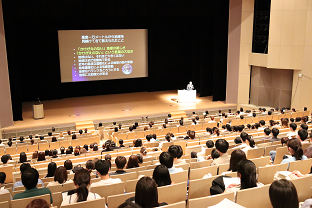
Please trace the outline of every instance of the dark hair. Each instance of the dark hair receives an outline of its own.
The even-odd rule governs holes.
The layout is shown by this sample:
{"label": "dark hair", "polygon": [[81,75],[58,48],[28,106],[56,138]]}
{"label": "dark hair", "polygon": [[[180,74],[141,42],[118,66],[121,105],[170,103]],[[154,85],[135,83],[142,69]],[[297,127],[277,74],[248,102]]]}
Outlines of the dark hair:
{"label": "dark hair", "polygon": [[52,142],[57,142],[57,141],[56,137],[52,137]]}
{"label": "dark hair", "polygon": [[44,156],[49,156],[49,150],[45,150],[44,154],[46,155]]}
{"label": "dark hair", "polygon": [[189,135],[190,139],[194,139],[195,137],[195,131],[190,131]]}
{"label": "dark hair", "polygon": [[151,134],[147,134],[149,135],[146,135],[146,140],[149,141],[152,139],[152,135]]}
{"label": "dark hair", "polygon": [[48,136],[52,136],[52,132],[48,132]]}
{"label": "dark hair", "polygon": [[301,147],[301,143],[299,139],[293,138],[295,139],[291,139],[287,142],[287,146],[293,150],[294,152],[293,156],[294,156],[296,160],[301,160],[303,155],[303,151]]}
{"label": "dark hair", "polygon": [[28,169],[31,168],[30,164],[28,163],[23,163],[22,165],[21,163],[20,170],[21,174],[22,173]]}
{"label": "dark hair", "polygon": [[133,129],[133,126],[130,126],[129,129],[130,133]]}
{"label": "dark hair", "polygon": [[271,203],[273,208],[299,208],[299,201],[297,191],[294,185],[291,181],[283,179],[279,180],[277,180],[273,182],[270,186],[269,191],[269,195]]}
{"label": "dark hair", "polygon": [[143,156],[141,154],[137,154],[138,159],[138,163],[141,164],[143,163]]}
{"label": "dark hair", "polygon": [[206,130],[208,132],[211,134],[213,133],[211,128],[207,127]]}
{"label": "dark hair", "polygon": [[38,159],[38,151],[34,151],[36,152],[33,152],[32,157],[32,159]]}
{"label": "dark hair", "polygon": [[94,164],[93,160],[88,160],[86,163],[86,168],[91,174],[92,171],[95,167],[95,162]]}
{"label": "dark hair", "polygon": [[173,158],[177,158],[179,153],[179,147],[178,149],[177,145],[172,145],[168,148],[168,152],[172,154]]}
{"label": "dark hair", "polygon": [[98,160],[95,164],[95,168],[99,173],[102,176],[104,176],[108,174],[110,167],[110,165],[108,161],[104,160]]}
{"label": "dark hair", "polygon": [[20,155],[20,161],[18,162],[22,163],[27,162],[27,157],[25,153],[26,152],[21,152]]}
{"label": "dark hair", "polygon": [[45,157],[45,152],[40,152],[38,153],[38,157],[37,161],[42,161],[46,160]]}
{"label": "dark hair", "polygon": [[66,148],[62,146],[61,148],[60,146],[61,154],[64,154],[65,149]]}
{"label": "dark hair", "polygon": [[46,176],[47,177],[54,177],[55,172],[57,168],[57,166],[55,162],[50,162],[48,166],[48,172]]}
{"label": "dark hair", "polygon": [[169,143],[171,139],[170,135],[167,134],[165,137],[165,138]]}
{"label": "dark hair", "polygon": [[142,140],[140,139],[136,139],[134,145],[134,147],[141,147],[142,145]]}
{"label": "dark hair", "polygon": [[135,193],[135,202],[144,208],[148,208],[157,207],[158,205],[158,194],[157,185],[154,179],[153,179],[149,177],[142,177],[137,183]]}
{"label": "dark hair", "polygon": [[252,161],[248,160],[241,160],[237,165],[237,171],[241,176],[241,189],[245,189],[255,187],[257,187],[256,171],[256,167],[254,163]]}
{"label": "dark hair", "polygon": [[221,152],[222,153],[226,153],[229,147],[229,143],[224,139],[218,139],[215,144],[217,150]]}
{"label": "dark hair", "polygon": [[141,206],[137,204],[130,201],[127,201],[118,206],[118,208],[143,208]]}
{"label": "dark hair", "polygon": [[265,128],[264,131],[264,133],[268,136],[271,132],[270,128]]}
{"label": "dark hair", "polygon": [[297,127],[297,124],[295,123],[291,123],[290,125],[290,129],[291,128],[295,131]]}
{"label": "dark hair", "polygon": [[123,169],[125,166],[127,162],[126,158],[123,156],[117,156],[115,160],[115,163],[117,167],[117,169]]}
{"label": "dark hair", "polygon": [[118,132],[118,127],[115,127],[114,130],[114,132]]}
{"label": "dark hair", "polygon": [[239,132],[242,132],[244,129],[245,128],[244,125],[239,125],[237,128]]}
{"label": "dark hair", "polygon": [[303,129],[308,130],[308,128],[307,124],[302,124],[299,126]]}
{"label": "dark hair", "polygon": [[26,207],[27,208],[50,208],[49,204],[48,203],[48,202],[43,199],[35,199],[30,202],[29,203]]}
{"label": "dark hair", "polygon": [[273,137],[277,137],[279,133],[279,129],[275,128],[273,128],[272,131]]}
{"label": "dark hair", "polygon": [[288,143],[289,139],[288,137],[282,137],[281,140],[282,147],[283,145]]}
{"label": "dark hair", "polygon": [[247,139],[249,143],[249,146],[253,148],[255,147],[255,142],[252,136],[250,134],[249,136],[248,134]]}
{"label": "dark hair", "polygon": [[83,134],[83,130],[80,129],[79,132],[79,134]]}
{"label": "dark hair", "polygon": [[191,154],[191,158],[197,158],[197,152],[192,151]]}
{"label": "dark hair", "polygon": [[119,139],[119,144],[122,145],[123,145],[123,139]]}
{"label": "dark hair", "polygon": [[146,147],[141,147],[140,152],[142,155],[146,155],[147,154],[147,150]]}
{"label": "dark hair", "polygon": [[87,170],[82,168],[75,173],[74,178],[74,184],[80,186],[76,189],[77,197],[77,202],[86,201],[88,196],[88,194],[89,192],[87,187],[90,183],[90,174]]}
{"label": "dark hair", "polygon": [[181,146],[179,145],[175,145],[178,147],[179,151],[178,156],[177,154],[177,159],[180,159],[183,155],[183,150]]}
{"label": "dark hair", "polygon": [[245,152],[240,149],[238,149],[234,150],[231,154],[230,161],[230,163],[228,171],[236,172],[237,170],[237,165],[240,161],[245,160],[246,160],[246,156]]}
{"label": "dark hair", "polygon": [[67,149],[66,152],[66,154],[72,154],[72,150],[71,149]]}
{"label": "dark hair", "polygon": [[242,115],[240,115],[240,119],[244,119],[244,116]]}
{"label": "dark hair", "polygon": [[256,113],[253,113],[252,116],[255,117],[256,117]]}
{"label": "dark hair", "polygon": [[34,143],[34,139],[31,139],[30,141],[33,146]]}
{"label": "dark hair", "polygon": [[247,124],[247,128],[250,129],[251,127],[251,125],[249,124]]}
{"label": "dark hair", "polygon": [[5,182],[6,178],[6,173],[4,172],[0,172],[0,184],[3,184]]}
{"label": "dark hair", "polygon": [[55,171],[54,176],[54,181],[56,181],[61,184],[65,183],[67,180],[68,176],[66,168],[63,166],[58,167]]}
{"label": "dark hair", "polygon": [[111,168],[111,155],[110,154],[106,154],[104,158],[106,162],[107,161],[109,164]]}
{"label": "dark hair", "polygon": [[70,146],[67,148],[71,150],[71,152],[73,152],[73,148],[74,147]]}
{"label": "dark hair", "polygon": [[290,121],[293,122],[296,120],[294,118],[290,118]]}
{"label": "dark hair", "polygon": [[24,139],[24,137],[22,136],[20,136],[19,140],[22,142]]}
{"label": "dark hair", "polygon": [[103,124],[100,122],[98,125],[98,127],[102,127]]}
{"label": "dark hair", "polygon": [[214,149],[211,151],[211,155],[212,159],[215,159],[220,157],[220,155],[216,149]]}
{"label": "dark hair", "polygon": [[126,166],[127,170],[129,168],[134,168],[139,167],[138,160],[138,159],[137,155],[131,155],[128,160],[127,167]]}
{"label": "dark hair", "polygon": [[300,129],[298,132],[298,135],[303,142],[308,136],[308,132],[304,129]]}
{"label": "dark hair", "polygon": [[88,145],[86,144],[82,147],[86,149],[87,152],[88,150]]}
{"label": "dark hair", "polygon": [[9,147],[11,147],[13,143],[11,142],[13,141],[10,141],[7,143]]}
{"label": "dark hair", "polygon": [[77,138],[76,134],[73,134],[72,136],[72,140],[76,139]]}
{"label": "dark hair", "polygon": [[241,144],[242,142],[240,138],[241,137],[237,137],[234,139],[234,143],[237,144]]}
{"label": "dark hair", "polygon": [[160,163],[164,165],[168,168],[172,168],[173,165],[173,161],[174,159],[171,153],[167,152],[162,152],[159,157],[159,159]]}
{"label": "dark hair", "polygon": [[40,137],[40,140],[44,140],[44,136],[42,134]]}
{"label": "dark hair", "polygon": [[74,152],[75,157],[76,156],[80,155],[80,153],[79,149],[75,149]]}
{"label": "dark hair", "polygon": [[70,160],[65,160],[64,162],[64,166],[66,169],[67,170],[71,170],[73,168],[72,161]]}
{"label": "dark hair", "polygon": [[99,144],[95,143],[93,145],[93,151],[98,151],[98,145]]}
{"label": "dark hair", "polygon": [[240,135],[240,137],[244,143],[247,139],[248,135],[246,132],[242,132]]}
{"label": "dark hair", "polygon": [[23,171],[21,177],[22,183],[26,189],[30,189],[35,188],[38,182],[39,176],[39,174],[37,170],[33,168],[28,168],[27,170]]}
{"label": "dark hair", "polygon": [[214,147],[214,142],[212,140],[208,140],[206,143],[207,148],[211,148]]}
{"label": "dark hair", "polygon": [[168,168],[164,165],[159,165],[157,166],[156,166],[153,172],[153,178],[155,181],[158,187],[169,185],[172,183],[170,175]]}

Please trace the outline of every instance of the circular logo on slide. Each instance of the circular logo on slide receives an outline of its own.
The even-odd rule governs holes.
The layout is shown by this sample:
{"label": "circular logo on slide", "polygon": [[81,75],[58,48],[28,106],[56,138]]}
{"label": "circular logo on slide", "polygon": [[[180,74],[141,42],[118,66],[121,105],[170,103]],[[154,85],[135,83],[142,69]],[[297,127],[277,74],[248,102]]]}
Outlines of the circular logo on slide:
{"label": "circular logo on slide", "polygon": [[132,66],[129,64],[125,64],[122,68],[122,70],[124,74],[131,74],[133,70]]}

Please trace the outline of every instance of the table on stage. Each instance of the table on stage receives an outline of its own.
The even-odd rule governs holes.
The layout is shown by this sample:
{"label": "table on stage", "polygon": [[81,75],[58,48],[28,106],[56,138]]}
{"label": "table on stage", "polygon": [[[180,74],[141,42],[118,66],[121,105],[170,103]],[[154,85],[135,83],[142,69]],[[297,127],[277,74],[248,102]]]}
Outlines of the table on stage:
{"label": "table on stage", "polygon": [[192,103],[196,102],[196,90],[178,90],[178,102],[181,103]]}

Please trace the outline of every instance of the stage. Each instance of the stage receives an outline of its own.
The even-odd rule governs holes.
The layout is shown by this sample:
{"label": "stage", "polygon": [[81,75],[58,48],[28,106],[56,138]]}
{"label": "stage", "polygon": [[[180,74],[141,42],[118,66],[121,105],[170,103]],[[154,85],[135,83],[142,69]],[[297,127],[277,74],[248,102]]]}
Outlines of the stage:
{"label": "stage", "polygon": [[15,121],[13,126],[5,128],[3,129],[8,131],[13,130],[19,131],[18,129],[39,127],[42,126],[81,122],[88,121],[105,121],[122,120],[148,116],[151,118],[155,115],[164,115],[173,112],[180,111],[184,111],[188,113],[192,111],[219,110],[220,109],[236,108],[237,104],[227,104],[222,101],[212,102],[212,96],[196,98],[197,102],[195,103],[177,103],[176,100],[179,97],[177,91],[160,91],[156,92],[145,92],[121,94],[102,95],[94,96],[67,98],[58,100],[43,101],[45,118],[37,120],[33,120],[33,114],[32,105],[38,103],[30,102],[23,103],[23,121]]}

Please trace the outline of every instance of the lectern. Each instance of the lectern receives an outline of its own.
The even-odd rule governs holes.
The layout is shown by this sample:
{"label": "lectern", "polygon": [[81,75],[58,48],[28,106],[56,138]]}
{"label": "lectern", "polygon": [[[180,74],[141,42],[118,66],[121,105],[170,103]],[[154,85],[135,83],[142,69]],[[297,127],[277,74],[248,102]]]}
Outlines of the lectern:
{"label": "lectern", "polygon": [[33,105],[33,118],[36,119],[40,119],[44,118],[44,113],[43,104],[36,104],[38,105]]}
{"label": "lectern", "polygon": [[178,102],[181,103],[195,103],[196,101],[196,90],[178,90]]}

